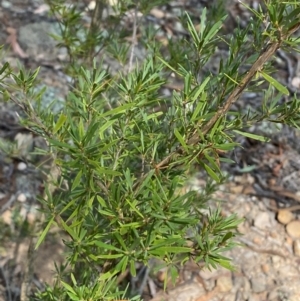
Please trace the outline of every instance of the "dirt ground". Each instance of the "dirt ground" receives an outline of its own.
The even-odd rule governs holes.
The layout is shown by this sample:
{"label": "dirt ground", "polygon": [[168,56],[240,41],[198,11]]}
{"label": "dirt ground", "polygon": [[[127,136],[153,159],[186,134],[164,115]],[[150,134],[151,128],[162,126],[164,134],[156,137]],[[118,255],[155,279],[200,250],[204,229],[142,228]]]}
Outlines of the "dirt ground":
{"label": "dirt ground", "polygon": [[[223,167],[229,175],[229,182],[221,186],[215,197],[224,201],[222,205],[224,215],[235,213],[245,220],[239,229],[241,236],[237,238],[241,245],[225,255],[232,257],[236,270],[232,272],[222,269],[210,271],[199,268],[191,263],[186,265],[182,271],[177,285],[163,292],[158,284],[163,280],[163,271],[153,276],[147,278],[144,294],[145,300],[192,301],[300,301],[300,222],[299,218],[300,206],[300,154],[299,131],[284,126],[280,131],[270,131],[270,125],[262,124],[258,130],[270,135],[271,142],[263,144],[246,139],[241,140],[243,147],[233,154],[237,165]],[[5,104],[0,101],[0,141],[15,141],[17,145],[10,157],[0,151],[0,206],[1,220],[0,243],[0,301],[20,300],[22,295],[22,278],[27,267],[30,241],[23,229],[23,220],[27,221],[29,227],[36,221],[39,204],[35,199],[43,190],[43,175],[35,169],[35,163],[40,159],[32,157],[30,152],[34,147],[43,145],[43,140],[19,125],[14,106]],[[41,89],[44,85],[48,88],[43,99],[46,105],[54,97],[61,100],[61,106],[68,90],[68,78],[63,72],[62,64],[68,58],[65,49],[55,49],[55,42],[49,37],[48,32],[57,33],[57,24],[47,14],[49,9],[42,0],[1,0],[0,5],[0,45],[5,44],[6,55],[0,58],[2,63],[7,60],[16,69],[19,61],[30,69],[41,66],[39,77]],[[32,287],[43,290],[45,282],[52,283],[54,275],[54,262],[61,263],[64,249],[62,243],[54,229],[48,239],[34,255],[34,259]],[[188,1],[178,0],[167,6],[154,8],[150,14],[164,29],[170,35],[181,34],[181,29],[176,22],[176,9],[184,8],[195,13],[205,5],[209,5],[209,1]],[[278,69],[277,78],[293,92],[299,93],[300,83],[299,55],[292,53],[287,54],[280,50],[276,60]],[[234,28],[236,16],[246,21],[249,16],[237,1],[229,1],[227,6],[229,17],[224,29],[229,32]],[[245,95],[248,105],[255,105],[259,100],[260,95]],[[195,178],[192,183],[193,189],[200,189],[204,184],[202,179]],[[216,62],[211,62],[212,68],[222,54],[220,50],[216,55]],[[248,1],[255,9],[259,1]],[[176,83],[176,89],[180,89],[182,83]],[[166,87],[171,93],[174,86]],[[59,102],[54,110],[60,111]],[[94,1],[84,1],[86,6]],[[19,234],[12,239],[12,233]]]}

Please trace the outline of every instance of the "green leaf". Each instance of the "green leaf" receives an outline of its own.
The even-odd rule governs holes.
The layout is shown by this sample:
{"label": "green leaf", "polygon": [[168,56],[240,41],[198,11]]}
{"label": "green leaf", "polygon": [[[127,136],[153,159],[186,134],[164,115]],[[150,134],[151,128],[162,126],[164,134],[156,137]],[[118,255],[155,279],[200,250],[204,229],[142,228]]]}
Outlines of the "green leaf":
{"label": "green leaf", "polygon": [[131,276],[135,277],[136,275],[135,261],[134,260],[130,260],[130,270]]}
{"label": "green leaf", "polygon": [[58,217],[59,221],[65,231],[70,235],[72,239],[77,240],[79,240],[79,238],[76,232],[76,230],[74,231],[73,232],[72,228],[67,225],[63,219],[59,216]]}
{"label": "green leaf", "polygon": [[218,184],[220,181],[220,180],[218,176],[209,166],[204,163],[202,163],[206,171],[212,179],[216,181]]}
{"label": "green leaf", "polygon": [[121,260],[120,262],[121,264],[121,272],[124,273],[127,268],[128,262],[128,256],[124,256]]}
{"label": "green leaf", "polygon": [[175,284],[177,279],[178,279],[178,270],[175,266],[171,266],[170,270],[171,278],[172,283]]}
{"label": "green leaf", "polygon": [[195,89],[194,87],[193,93],[194,93],[192,97],[191,98],[194,102],[197,98],[198,100],[199,95],[203,92],[206,86],[210,80],[211,78],[209,75],[201,84],[201,85],[196,87]]}
{"label": "green leaf", "polygon": [[99,118],[101,118],[106,117],[111,115],[114,116],[118,114],[126,112],[126,111],[135,106],[135,103],[127,103],[129,104],[124,104],[108,111],[102,114],[99,114]]}
{"label": "green leaf", "polygon": [[197,105],[195,109],[191,118],[191,121],[196,121],[199,123],[201,122],[197,119],[200,118],[198,117],[203,118],[203,113],[206,107],[207,107],[206,94],[207,93],[203,94],[201,98],[197,103]]}
{"label": "green leaf", "polygon": [[220,259],[216,262],[223,267],[228,270],[233,271],[235,270],[235,267],[233,266],[232,265],[230,261],[231,260],[222,259]]}
{"label": "green leaf", "polygon": [[107,175],[117,176],[121,176],[122,174],[120,172],[109,169],[106,169],[97,165],[99,164],[94,161],[90,160],[87,161],[92,164],[92,165],[96,167],[97,172]]}
{"label": "green leaf", "polygon": [[51,226],[54,220],[54,217],[52,217],[45,228],[44,229],[40,236],[39,237],[35,247],[35,251],[38,248],[43,241]]}
{"label": "green leaf", "polygon": [[74,180],[72,185],[71,190],[72,191],[78,186],[81,180],[82,175],[83,171],[84,170],[80,170],[76,176]]}
{"label": "green leaf", "polygon": [[128,249],[125,242],[119,233],[114,233],[114,235],[117,240],[120,244],[122,246],[123,250],[126,250],[127,252]]}
{"label": "green leaf", "polygon": [[118,252],[122,252],[122,250],[113,246],[114,245],[107,244],[102,242],[98,240],[96,241],[94,241],[94,243],[95,245],[104,249],[110,250]]}
{"label": "green leaf", "polygon": [[217,32],[221,29],[223,22],[227,17],[228,16],[225,16],[221,18],[219,22],[218,20],[211,28],[208,33],[204,38],[205,44],[204,42],[203,46],[216,35]]}
{"label": "green leaf", "polygon": [[116,122],[119,120],[117,119],[113,119],[106,122],[106,123],[99,128],[99,135],[100,139],[104,139],[104,138],[103,134],[105,130],[106,130],[110,127]]}
{"label": "green leaf", "polygon": [[71,273],[71,278],[74,285],[75,286],[77,286],[77,282],[75,278],[73,273]]}
{"label": "green leaf", "polygon": [[204,151],[204,155],[206,159],[207,159],[210,164],[211,167],[216,171],[220,173],[221,173],[221,171],[219,167],[215,158],[213,158],[210,156],[209,155],[206,151]]}
{"label": "green leaf", "polygon": [[114,259],[119,258],[125,255],[123,254],[114,254],[100,255],[96,255],[90,254],[93,255],[93,260],[100,259]]}
{"label": "green leaf", "polygon": [[287,95],[289,95],[289,93],[288,89],[281,84],[275,79],[270,76],[264,72],[262,71],[260,71],[260,74],[273,86],[279,91],[284,94]]}
{"label": "green leaf", "polygon": [[162,247],[157,248],[154,250],[148,251],[151,252],[153,254],[162,254],[166,253],[166,252],[175,254],[178,253],[188,253],[192,251],[192,248],[186,247],[167,246],[166,246],[162,246]]}
{"label": "green leaf", "polygon": [[175,127],[174,133],[180,143],[185,150],[189,149],[188,148],[187,144],[185,143],[184,139],[176,128]]}
{"label": "green leaf", "polygon": [[[191,19],[190,18],[189,14],[187,12],[186,14],[188,23],[187,26],[188,24],[188,29],[192,37],[194,43],[196,47],[198,47],[201,41],[199,37],[199,35]],[[204,9],[204,10],[206,14],[206,9]]]}
{"label": "green leaf", "polygon": [[111,270],[103,274],[101,274],[100,278],[99,276],[99,281],[103,281],[113,278],[116,274],[120,272],[120,270],[114,269],[116,270]]}
{"label": "green leaf", "polygon": [[72,145],[62,142],[52,139],[49,139],[50,144],[54,146],[59,146],[63,148],[71,149],[75,148]]}
{"label": "green leaf", "polygon": [[67,118],[67,116],[63,114],[60,114],[59,118],[56,123],[54,128],[53,131],[54,134],[58,132],[61,127],[62,127],[65,122]]}
{"label": "green leaf", "polygon": [[144,217],[140,211],[136,208],[136,203],[137,203],[136,201],[132,202],[129,201],[131,200],[126,199],[126,201],[134,212],[136,212],[141,218],[145,218]]}
{"label": "green leaf", "polygon": [[233,130],[233,132],[234,132],[241,135],[252,139],[257,140],[264,142],[269,142],[270,140],[269,138],[254,134],[240,131],[238,130]]}
{"label": "green leaf", "polygon": [[9,63],[7,62],[6,61],[0,70],[0,75],[9,67]]}
{"label": "green leaf", "polygon": [[233,232],[230,232],[230,231],[226,233],[222,239],[221,244],[227,243],[225,242],[233,237]]}
{"label": "green leaf", "polygon": [[86,146],[91,140],[91,139],[95,137],[94,135],[98,128],[99,128],[100,122],[98,121],[99,122],[95,122],[95,123],[90,125],[86,132],[86,134],[84,138],[83,137],[83,142]]}
{"label": "green leaf", "polygon": [[67,283],[61,280],[60,282],[65,288],[67,290],[73,294],[76,295],[76,293],[71,286]]}
{"label": "green leaf", "polygon": [[6,102],[10,100],[10,93],[6,90],[4,90],[3,93],[3,98],[4,102]]}

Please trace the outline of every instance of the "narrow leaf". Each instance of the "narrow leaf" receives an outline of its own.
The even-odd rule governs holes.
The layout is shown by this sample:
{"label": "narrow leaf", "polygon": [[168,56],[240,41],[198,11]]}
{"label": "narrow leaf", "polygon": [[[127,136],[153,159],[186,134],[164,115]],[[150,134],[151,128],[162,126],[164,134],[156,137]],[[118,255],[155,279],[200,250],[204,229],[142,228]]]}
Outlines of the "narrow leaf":
{"label": "narrow leaf", "polygon": [[43,241],[52,224],[54,220],[54,217],[52,217],[43,231],[41,235],[40,235],[35,247],[35,251],[38,248]]}
{"label": "narrow leaf", "polygon": [[269,138],[254,134],[240,131],[238,130],[232,130],[236,133],[241,135],[252,139],[257,140],[264,142],[269,142],[270,140]]}
{"label": "narrow leaf", "polygon": [[60,114],[59,118],[56,123],[54,128],[53,131],[54,134],[58,132],[58,130],[62,127],[65,122],[67,118],[67,116],[63,114]]}
{"label": "narrow leaf", "polygon": [[82,170],[80,170],[76,176],[74,180],[72,185],[71,190],[72,191],[78,186],[81,180],[82,172]]}
{"label": "narrow leaf", "polygon": [[177,129],[175,127],[174,133],[180,143],[185,150],[187,150],[187,146],[184,140],[183,136],[181,136],[181,135]]}
{"label": "narrow leaf", "polygon": [[220,180],[216,173],[207,165],[204,163],[203,164],[206,171],[212,179],[216,181],[218,184],[220,181]]}
{"label": "narrow leaf", "polygon": [[279,91],[286,95],[289,95],[289,93],[288,89],[281,84],[275,79],[270,76],[264,72],[261,71],[260,73],[265,79],[266,80]]}

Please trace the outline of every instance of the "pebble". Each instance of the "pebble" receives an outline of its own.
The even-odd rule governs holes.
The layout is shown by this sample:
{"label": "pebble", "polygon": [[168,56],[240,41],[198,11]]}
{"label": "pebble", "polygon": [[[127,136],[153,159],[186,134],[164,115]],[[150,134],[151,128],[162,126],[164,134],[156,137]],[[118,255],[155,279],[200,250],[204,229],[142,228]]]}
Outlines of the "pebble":
{"label": "pebble", "polygon": [[259,246],[264,244],[265,243],[265,239],[261,237],[257,236],[256,235],[253,239],[253,243]]}
{"label": "pebble", "polygon": [[270,265],[268,264],[262,264],[261,267],[263,272],[267,275],[269,273],[270,269]]}
{"label": "pebble", "polygon": [[300,78],[298,77],[294,77],[291,82],[292,86],[293,86],[298,89],[300,88]]}
{"label": "pebble", "polygon": [[281,209],[278,211],[277,218],[280,223],[285,225],[292,221],[294,218],[294,216],[292,212],[288,210],[285,209]]}
{"label": "pebble", "polygon": [[298,220],[294,220],[287,224],[286,229],[286,230],[288,234],[289,235],[293,238],[300,238],[300,221]]}
{"label": "pebble", "polygon": [[199,272],[200,277],[204,279],[204,280],[208,280],[217,276],[218,275],[218,271],[215,269],[208,270],[207,268],[203,269]]}
{"label": "pebble", "polygon": [[300,296],[299,294],[294,294],[296,295],[289,296],[289,301],[299,301],[300,299],[299,300]]}
{"label": "pebble", "polygon": [[253,292],[258,293],[264,292],[266,289],[266,281],[265,277],[258,277],[260,276],[253,278],[251,280],[251,285]]}
{"label": "pebble", "polygon": [[24,202],[25,202],[27,198],[25,194],[23,193],[22,193],[18,195],[17,199],[18,201],[23,203]]}
{"label": "pebble", "polygon": [[203,296],[207,293],[206,292],[204,288],[197,283],[192,282],[182,287],[178,286],[174,289],[170,291],[169,292],[168,298],[167,300],[169,301],[198,300]]}
{"label": "pebble", "polygon": [[24,162],[20,162],[19,164],[18,162],[17,169],[20,171],[24,171],[27,167],[27,166]]}
{"label": "pebble", "polygon": [[1,215],[1,219],[5,224],[10,225],[11,225],[12,219],[12,212],[9,210],[4,211]]}
{"label": "pebble", "polygon": [[248,301],[261,301],[261,300],[259,295],[255,295],[253,294],[249,297]]}
{"label": "pebble", "polygon": [[260,229],[264,230],[270,227],[270,216],[268,212],[261,212],[259,213],[258,213],[254,221],[254,226]]}
{"label": "pebble", "polygon": [[279,299],[278,292],[277,288],[275,289],[268,294],[268,300],[271,301],[277,301]]}
{"label": "pebble", "polygon": [[3,0],[1,3],[1,5],[2,7],[7,9],[11,7],[12,3],[11,5],[10,1],[5,1]]}
{"label": "pebble", "polygon": [[243,285],[241,289],[241,296],[246,300],[248,300],[250,296],[251,292],[251,286],[249,280],[245,277],[243,277]]}
{"label": "pebble", "polygon": [[299,257],[300,257],[300,240],[295,240],[293,244],[293,250],[295,255]]}
{"label": "pebble", "polygon": [[225,276],[220,276],[217,280],[217,288],[218,288],[220,292],[229,292],[232,288],[233,286],[232,279],[231,277],[227,275],[228,276],[223,275]]}

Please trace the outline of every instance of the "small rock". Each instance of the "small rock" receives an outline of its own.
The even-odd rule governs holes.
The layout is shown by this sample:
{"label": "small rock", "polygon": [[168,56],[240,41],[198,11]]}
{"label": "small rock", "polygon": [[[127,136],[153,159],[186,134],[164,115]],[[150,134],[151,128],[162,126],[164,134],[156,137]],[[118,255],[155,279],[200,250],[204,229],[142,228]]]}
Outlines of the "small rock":
{"label": "small rock", "polygon": [[296,256],[300,257],[300,240],[295,240],[293,244],[293,248],[295,256]]}
{"label": "small rock", "polygon": [[261,301],[261,299],[259,295],[252,294],[252,296],[251,294],[248,300],[249,301]]}
{"label": "small rock", "polygon": [[232,289],[233,285],[231,275],[226,275],[228,276],[220,276],[217,280],[217,287],[218,287],[220,292],[228,292]]}
{"label": "small rock", "polygon": [[211,271],[206,268],[204,269],[202,269],[199,273],[200,277],[204,279],[204,280],[208,280],[217,276],[218,275],[218,271],[216,269],[212,269]]}
{"label": "small rock", "polygon": [[87,10],[94,10],[96,7],[96,1],[94,0],[92,1],[91,1],[87,7]]}
{"label": "small rock", "polygon": [[299,301],[300,299],[299,300],[300,296],[299,294],[300,293],[289,296],[289,301]]}
{"label": "small rock", "polygon": [[280,265],[282,263],[283,259],[283,258],[277,255],[273,255],[272,257],[271,255],[271,258],[273,265]]}
{"label": "small rock", "polygon": [[167,269],[165,268],[163,268],[159,270],[157,274],[157,277],[160,282],[164,282],[167,276]]}
{"label": "small rock", "polygon": [[292,221],[294,218],[294,216],[292,212],[288,210],[285,209],[281,209],[278,211],[277,218],[280,223],[285,225]]}
{"label": "small rock", "polygon": [[264,230],[268,228],[270,228],[270,218],[269,213],[265,212],[259,212],[254,221],[254,226],[260,229]]}
{"label": "small rock", "polygon": [[1,215],[1,218],[4,223],[8,225],[11,225],[12,221],[12,214],[10,210],[8,210],[4,211]]}
{"label": "small rock", "polygon": [[266,274],[268,274],[270,270],[270,265],[268,264],[263,264],[261,265],[262,271]]}
{"label": "small rock", "polygon": [[17,166],[17,169],[20,171],[24,171],[27,167],[27,166],[24,162],[20,162]]}
{"label": "small rock", "polygon": [[287,233],[293,238],[300,238],[300,220],[294,220],[287,224],[286,229]]}
{"label": "small rock", "polygon": [[151,8],[150,14],[154,16],[155,18],[160,19],[164,18],[165,14],[161,9],[153,8],[152,10]]}
{"label": "small rock", "polygon": [[253,239],[253,243],[259,246],[259,245],[263,245],[265,242],[265,241],[262,237],[258,236],[255,236]]}
{"label": "small rock", "polygon": [[284,246],[288,247],[286,248],[290,250],[291,250],[293,245],[293,239],[291,237],[287,236],[286,235]]}
{"label": "small rock", "polygon": [[11,5],[10,1],[4,1],[4,0],[1,2],[1,6],[6,9],[10,8],[12,4]]}
{"label": "small rock", "polygon": [[273,301],[273,300],[276,301],[279,299],[279,296],[277,288],[276,289],[271,291],[271,292],[268,293],[268,300]]}
{"label": "small rock", "polygon": [[248,281],[247,277],[243,277],[243,284],[244,284],[241,288],[241,294],[244,299],[244,300],[248,300],[251,293],[251,286],[249,280]]}
{"label": "small rock", "polygon": [[266,289],[266,281],[265,277],[257,277],[252,279],[251,280],[251,285],[253,292],[258,293],[264,292]]}
{"label": "small rock", "polygon": [[292,86],[296,88],[300,88],[300,78],[298,77],[294,77],[291,82]]}
{"label": "small rock", "polygon": [[17,199],[18,201],[23,203],[23,202],[27,201],[25,200],[27,199],[25,194],[23,193],[22,193],[18,195]]}
{"label": "small rock", "polygon": [[171,290],[169,290],[168,299],[166,300],[170,301],[189,300],[199,300],[202,296],[206,294],[205,290],[202,286],[197,283],[192,282],[194,283],[188,283],[184,284],[181,286]]}

